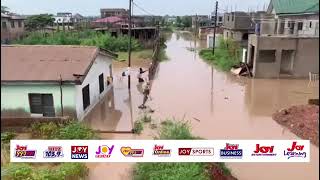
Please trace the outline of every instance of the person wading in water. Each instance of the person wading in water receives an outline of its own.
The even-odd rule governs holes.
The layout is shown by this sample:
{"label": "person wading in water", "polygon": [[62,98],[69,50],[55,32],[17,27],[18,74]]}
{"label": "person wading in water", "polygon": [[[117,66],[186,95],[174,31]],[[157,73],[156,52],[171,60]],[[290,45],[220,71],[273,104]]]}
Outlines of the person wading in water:
{"label": "person wading in water", "polygon": [[150,91],[150,84],[148,81],[143,91],[143,94],[144,96],[142,105],[139,106],[140,109],[145,109],[146,108],[145,104],[149,97]]}
{"label": "person wading in water", "polygon": [[143,71],[143,70],[140,66],[139,71],[139,73],[137,77],[138,77],[138,79],[139,83],[145,82],[144,81],[143,77],[142,79],[142,74],[148,71],[148,70]]}

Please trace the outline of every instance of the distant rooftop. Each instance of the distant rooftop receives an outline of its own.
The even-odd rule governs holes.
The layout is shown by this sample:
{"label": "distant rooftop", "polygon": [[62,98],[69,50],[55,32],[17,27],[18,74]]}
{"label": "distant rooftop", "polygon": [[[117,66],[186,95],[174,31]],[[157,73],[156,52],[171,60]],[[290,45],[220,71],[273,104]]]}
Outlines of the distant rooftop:
{"label": "distant rooftop", "polygon": [[276,14],[295,14],[314,13],[319,13],[319,0],[271,0],[270,4],[268,9],[269,9],[273,7],[275,10]]}

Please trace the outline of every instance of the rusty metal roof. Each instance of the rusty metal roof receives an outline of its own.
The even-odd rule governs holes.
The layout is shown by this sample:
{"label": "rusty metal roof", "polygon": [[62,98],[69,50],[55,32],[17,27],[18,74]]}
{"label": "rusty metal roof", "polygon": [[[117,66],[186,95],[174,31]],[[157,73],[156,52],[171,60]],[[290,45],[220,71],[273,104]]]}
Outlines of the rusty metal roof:
{"label": "rusty metal roof", "polygon": [[88,72],[94,60],[99,53],[98,47],[88,46],[53,45],[1,45],[1,83],[10,82],[60,82],[60,74],[63,82],[80,83]]}

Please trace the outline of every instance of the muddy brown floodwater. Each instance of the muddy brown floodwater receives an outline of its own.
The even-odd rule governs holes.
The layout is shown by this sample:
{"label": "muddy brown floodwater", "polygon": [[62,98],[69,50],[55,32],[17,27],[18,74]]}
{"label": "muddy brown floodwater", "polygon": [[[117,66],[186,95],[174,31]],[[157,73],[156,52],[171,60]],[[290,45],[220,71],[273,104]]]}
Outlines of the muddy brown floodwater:
{"label": "muddy brown floodwater", "polygon": [[[204,62],[198,55],[196,51],[189,51],[195,47],[203,46],[203,43],[196,43],[190,38],[186,38],[174,33],[167,43],[167,54],[170,60],[160,63],[150,94],[153,100],[147,103],[155,111],[153,117],[159,121],[174,117],[178,119],[184,118],[190,120],[194,134],[207,139],[300,139],[295,135],[272,119],[272,114],[279,109],[286,108],[292,105],[307,104],[309,98],[319,98],[318,84],[309,85],[307,80],[267,79],[251,79],[243,77],[236,77],[228,73],[222,72]],[[227,163],[234,176],[241,180],[282,180],[286,179],[295,180],[314,180],[319,179],[319,148],[311,144],[311,161],[307,163]],[[114,94],[115,107],[122,115],[113,126],[117,129],[126,129],[131,127],[123,128],[133,119],[139,117],[140,112],[137,107],[142,101],[142,97],[136,87],[137,81],[132,82],[131,104],[126,101],[129,97],[125,81],[121,83],[115,81]],[[104,179],[108,177],[112,179],[132,179],[132,163],[104,163],[89,165],[91,179]],[[152,133],[137,137],[129,134],[109,134],[101,136],[106,139],[152,139]],[[120,73],[121,69],[115,69],[115,75]],[[102,121],[112,121],[112,119]]]}

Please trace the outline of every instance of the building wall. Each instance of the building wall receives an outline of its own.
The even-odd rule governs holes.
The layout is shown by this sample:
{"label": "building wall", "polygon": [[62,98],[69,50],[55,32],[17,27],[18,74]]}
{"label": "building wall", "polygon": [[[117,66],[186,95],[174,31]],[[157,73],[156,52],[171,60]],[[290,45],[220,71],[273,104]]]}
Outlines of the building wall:
{"label": "building wall", "polygon": [[[9,42],[16,39],[23,37],[25,33],[24,20],[20,20],[7,18],[1,18],[1,42],[4,43],[7,41]],[[14,27],[11,26],[11,22],[13,22],[14,23]],[[5,23],[6,24],[6,28],[2,25]],[[19,22],[21,22],[21,27],[19,27]]]}
{"label": "building wall", "polygon": [[234,40],[235,41],[242,41],[242,38],[244,34],[244,33],[245,32],[232,30],[226,29],[223,30],[223,35],[224,39],[228,39],[229,38]]}
{"label": "building wall", "polygon": [[[105,94],[111,87],[111,85],[107,86],[107,78],[111,76],[112,76],[112,70],[110,70],[110,66],[112,65],[112,59],[109,57],[101,55],[99,55],[94,62],[86,77],[81,85],[77,85],[76,88],[76,104],[77,116],[79,120],[82,120],[89,111],[103,98]],[[82,89],[89,84],[90,102],[90,106],[86,108],[86,110],[83,109],[83,100]],[[104,75],[104,92],[100,94],[99,89],[99,76],[102,72]]]}
{"label": "building wall", "polygon": [[[288,66],[287,63],[282,62],[282,57],[287,58],[283,60],[287,60],[289,58],[282,55],[284,50],[293,50],[292,59],[291,66],[292,66],[290,75],[293,77],[297,77],[302,78],[308,77],[309,72],[319,73],[319,38],[317,37],[304,38],[300,37],[292,38],[294,37],[274,37],[250,35],[249,37],[248,60],[249,62],[251,55],[251,45],[255,46],[255,50],[253,64],[253,76],[259,78],[276,78],[280,77],[281,64]],[[273,62],[269,61],[271,57],[262,50],[274,50],[275,61]]]}
{"label": "building wall", "polygon": [[[26,116],[24,115],[31,116],[30,111],[29,98],[28,94],[31,93],[52,94],[54,103],[55,112],[56,116],[61,116],[61,99],[60,86],[57,84],[25,84],[7,85],[1,84],[1,114],[7,114],[4,112],[9,111],[17,116]],[[64,115],[75,115],[76,100],[75,95],[75,85],[63,85],[62,88]]]}

